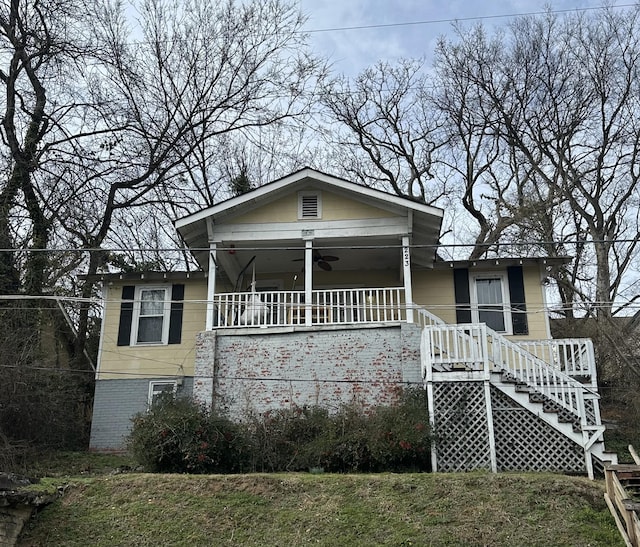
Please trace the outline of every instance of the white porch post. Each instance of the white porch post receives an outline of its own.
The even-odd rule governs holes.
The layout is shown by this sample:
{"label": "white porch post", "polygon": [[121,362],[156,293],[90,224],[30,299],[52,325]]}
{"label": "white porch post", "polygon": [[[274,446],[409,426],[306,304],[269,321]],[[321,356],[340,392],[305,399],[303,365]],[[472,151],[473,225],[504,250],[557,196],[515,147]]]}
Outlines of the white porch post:
{"label": "white porch post", "polygon": [[217,252],[215,243],[210,243],[208,279],[207,290],[206,326],[206,330],[213,330],[215,311],[214,300],[216,285],[216,260]]}
{"label": "white porch post", "polygon": [[413,323],[414,321],[413,306],[412,287],[411,262],[409,240],[409,236],[402,236],[402,266],[405,296],[406,314],[406,319],[407,323]]}
{"label": "white porch post", "polygon": [[489,359],[489,350],[487,342],[487,329],[485,324],[481,326],[480,346],[483,365],[483,383],[485,403],[485,408],[487,420],[489,442],[490,460],[491,471],[497,474],[497,457],[494,426],[492,406],[490,381],[491,379],[491,371]]}
{"label": "white porch post", "polygon": [[215,312],[214,300],[216,285],[216,276],[217,252],[216,243],[212,241],[213,233],[213,224],[211,219],[207,219],[207,228],[209,240],[208,274],[207,291],[206,319],[205,324],[205,330],[209,331],[213,329]]}
{"label": "white porch post", "polygon": [[312,285],[313,263],[313,241],[310,239],[305,239],[305,273],[304,277],[305,283],[305,325],[311,326],[312,322]]}

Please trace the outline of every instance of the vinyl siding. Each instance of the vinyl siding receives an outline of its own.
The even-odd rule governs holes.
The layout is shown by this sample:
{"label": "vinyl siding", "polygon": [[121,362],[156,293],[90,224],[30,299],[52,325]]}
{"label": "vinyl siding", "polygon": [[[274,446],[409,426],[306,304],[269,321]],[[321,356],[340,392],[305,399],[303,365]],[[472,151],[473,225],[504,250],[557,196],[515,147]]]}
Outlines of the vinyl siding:
{"label": "vinyl siding", "polygon": [[[326,221],[341,220],[356,220],[372,218],[391,218],[399,215],[377,208],[361,202],[343,197],[323,190],[321,194],[322,220]],[[234,224],[255,224],[279,222],[298,222],[298,193],[294,193],[257,208],[250,212],[230,219],[227,223]],[[303,191],[313,191],[311,188]],[[306,218],[305,222],[310,221]]]}
{"label": "vinyl siding", "polygon": [[[196,334],[204,329],[206,304],[206,280],[193,281],[185,280],[185,289],[181,344],[142,346],[116,346],[120,313],[120,303],[123,284],[115,283],[108,286],[106,308],[104,316],[104,336],[102,342],[102,351],[97,379],[117,379],[137,377],[148,378],[166,375],[193,375],[194,357],[193,352]],[[151,283],[156,286],[164,283]]]}

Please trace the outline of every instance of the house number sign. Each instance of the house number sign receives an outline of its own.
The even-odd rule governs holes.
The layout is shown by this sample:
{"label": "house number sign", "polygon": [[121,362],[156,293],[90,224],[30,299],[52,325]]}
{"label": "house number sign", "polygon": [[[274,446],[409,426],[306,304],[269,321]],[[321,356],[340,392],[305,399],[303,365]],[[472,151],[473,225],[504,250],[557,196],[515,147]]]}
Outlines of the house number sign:
{"label": "house number sign", "polygon": [[410,258],[409,247],[404,246],[403,249],[404,266],[407,267],[410,265]]}

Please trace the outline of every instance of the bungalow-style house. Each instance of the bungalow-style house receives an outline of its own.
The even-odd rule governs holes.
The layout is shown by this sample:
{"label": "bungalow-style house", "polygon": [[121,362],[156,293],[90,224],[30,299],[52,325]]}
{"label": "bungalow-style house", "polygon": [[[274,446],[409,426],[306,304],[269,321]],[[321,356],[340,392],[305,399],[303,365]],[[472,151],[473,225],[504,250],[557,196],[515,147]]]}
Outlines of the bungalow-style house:
{"label": "bungalow-style house", "polygon": [[122,450],[132,415],[145,410],[164,390],[193,397],[237,419],[276,408],[310,405],[334,407],[352,400],[366,405],[393,403],[400,386],[420,386],[427,390],[427,413],[436,435],[433,453],[433,470],[552,470],[593,475],[594,467],[617,459],[604,450],[593,349],[589,339],[552,339],[545,309],[546,269],[564,259],[524,258],[446,261],[436,255],[444,211],[307,168],[181,219],[174,225],[202,269],[197,272],[158,272],[103,275],[104,309],[90,448],[101,451]]}

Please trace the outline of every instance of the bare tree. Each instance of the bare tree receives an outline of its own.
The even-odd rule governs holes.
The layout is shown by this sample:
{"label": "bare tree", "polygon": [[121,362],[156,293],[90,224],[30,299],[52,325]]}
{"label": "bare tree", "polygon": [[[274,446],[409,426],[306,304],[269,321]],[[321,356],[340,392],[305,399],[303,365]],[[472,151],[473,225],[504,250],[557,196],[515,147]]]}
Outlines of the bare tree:
{"label": "bare tree", "polygon": [[[479,115],[486,125],[479,125],[483,135],[489,133],[500,141],[503,152],[495,160],[513,157],[509,170],[519,181],[515,191],[493,194],[503,209],[517,212],[516,222],[527,239],[540,239],[540,248],[551,255],[574,254],[582,262],[577,269],[554,272],[569,304],[580,302],[601,317],[611,316],[637,250],[639,231],[637,208],[639,194],[637,162],[640,133],[638,124],[640,43],[638,39],[639,11],[635,8],[622,12],[607,8],[595,13],[560,17],[553,15],[519,18],[510,25],[508,32],[488,38],[481,26],[471,31],[459,29],[456,41],[442,41],[438,49],[440,70],[455,78],[460,88],[472,90],[475,99],[474,118]],[[593,259],[593,283],[585,283],[586,266]]]}
{"label": "bare tree", "polygon": [[381,63],[361,73],[353,83],[343,77],[336,79],[327,86],[323,95],[323,101],[332,119],[341,123],[345,129],[344,133],[338,129],[338,140],[331,136],[345,155],[341,158],[342,167],[347,175],[365,185],[373,185],[393,192],[402,197],[425,203],[433,204],[447,195],[446,185],[434,177],[435,156],[444,143],[440,115],[428,98],[429,80],[422,71],[423,65],[420,61],[402,60],[396,65]]}
{"label": "bare tree", "polygon": [[[126,5],[118,0],[87,2],[80,0],[11,0],[0,7],[0,97],[2,112],[0,171],[8,175],[0,183],[0,292],[38,295],[60,287],[59,274],[78,266],[91,275],[107,265],[106,243],[125,244],[113,235],[113,229],[125,227],[137,208],[145,208],[157,228],[164,225],[163,200],[174,199],[177,208],[193,207],[200,180],[189,176],[196,159],[205,162],[221,136],[283,123],[308,110],[310,86],[322,72],[322,63],[307,54],[301,16],[294,5],[278,0],[239,2],[143,0]],[[79,310],[76,355],[82,355],[89,323],[88,303]],[[53,244],[86,250],[86,255],[42,252]],[[40,252],[28,252],[22,264],[20,255],[9,250],[24,246]],[[80,290],[86,300],[93,295],[93,287],[87,282]]]}
{"label": "bare tree", "polygon": [[[62,203],[56,216],[64,227],[89,253],[88,274],[95,273],[103,264],[105,254],[99,250],[109,235],[114,217],[121,210],[156,204],[170,196],[179,203],[191,201],[194,186],[183,184],[193,175],[188,168],[209,158],[210,147],[222,135],[276,124],[303,113],[308,107],[307,88],[322,68],[321,63],[304,53],[304,35],[299,32],[303,20],[294,7],[277,0],[236,5],[233,1],[215,4],[202,0],[181,3],[144,0],[139,4],[141,38],[134,40],[121,4],[107,4],[98,9],[95,30],[101,49],[95,65],[86,68],[91,104],[100,105],[100,116],[92,120],[91,137],[79,145],[58,149],[67,166],[75,163],[72,176],[67,179],[71,197]],[[80,332],[85,331],[86,309],[81,316]],[[89,296],[92,287],[87,287],[83,296]]]}

